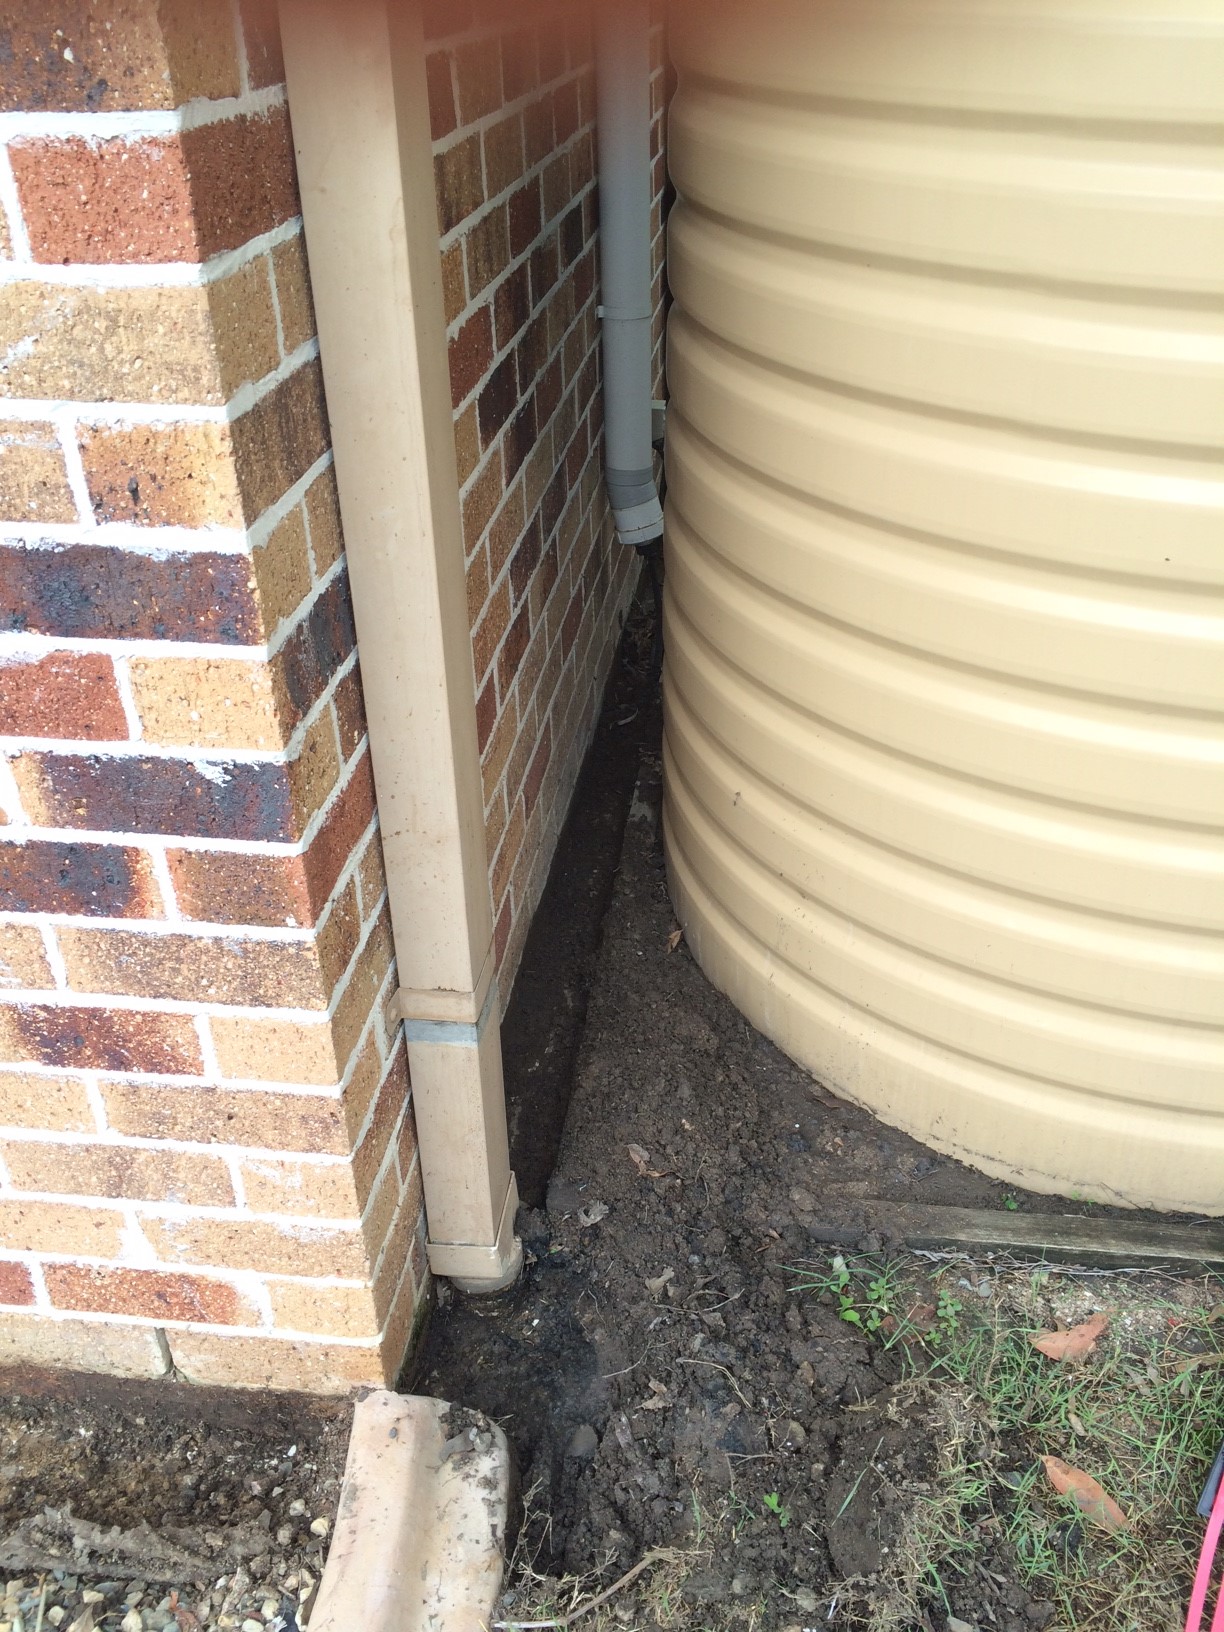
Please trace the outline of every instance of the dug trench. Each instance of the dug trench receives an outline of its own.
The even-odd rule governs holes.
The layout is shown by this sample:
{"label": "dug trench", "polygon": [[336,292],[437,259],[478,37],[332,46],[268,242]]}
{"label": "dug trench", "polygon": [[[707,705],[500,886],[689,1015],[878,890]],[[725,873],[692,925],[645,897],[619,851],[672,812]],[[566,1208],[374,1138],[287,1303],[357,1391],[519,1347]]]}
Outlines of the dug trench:
{"label": "dug trench", "polygon": [[[833,1619],[836,1583],[876,1578],[903,1534],[907,1492],[928,1490],[950,1437],[946,1416],[907,1381],[904,1351],[842,1317],[837,1298],[796,1291],[804,1266],[828,1267],[836,1246],[888,1259],[891,1209],[914,1203],[1023,1212],[1076,1212],[1075,1205],[1014,1191],[926,1148],[830,1093],[759,1035],[701,973],[680,939],[669,900],[660,832],[660,712],[641,635],[632,629],[506,1019],[506,1066],[515,1169],[527,1179],[519,1221],[528,1267],[511,1293],[486,1300],[445,1292],[407,1386],[478,1408],[503,1424],[517,1459],[526,1522],[503,1614],[524,1613],[533,1577],[581,1577],[595,1593],[655,1548],[686,1549],[698,1565],[681,1573],[665,1624],[696,1627],[808,1625]],[[943,1618],[911,1623],[944,1628],[948,1611],[1011,1632],[1050,1624],[1054,1609],[986,1546],[960,1596],[944,1587]],[[627,1624],[655,1625],[665,1618],[635,1591],[622,1593],[618,1612]]]}

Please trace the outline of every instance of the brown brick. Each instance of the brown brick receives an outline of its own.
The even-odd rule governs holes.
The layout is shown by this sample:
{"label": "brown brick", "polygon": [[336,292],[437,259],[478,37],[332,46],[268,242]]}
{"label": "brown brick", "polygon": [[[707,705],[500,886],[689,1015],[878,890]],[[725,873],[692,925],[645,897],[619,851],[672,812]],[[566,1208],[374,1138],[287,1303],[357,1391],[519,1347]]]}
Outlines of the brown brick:
{"label": "brown brick", "polygon": [[475,550],[496,510],[502,491],[502,475],[499,460],[494,456],[488,460],[483,470],[472,483],[463,499],[462,518],[465,553],[470,554]]}
{"label": "brown brick", "polygon": [[297,1217],[352,1220],[360,1215],[351,1166],[348,1161],[327,1163],[269,1157],[250,1157],[240,1163],[240,1169],[249,1207],[260,1213],[279,1213]]}
{"label": "brown brick", "polygon": [[528,105],[524,111],[526,162],[529,168],[537,164],[555,150],[552,117],[552,101],[550,96],[544,95]]}
{"label": "brown brick", "polygon": [[479,463],[480,449],[476,405],[473,401],[455,421],[454,430],[459,483],[464,484]]}
{"label": "brown brick", "polygon": [[283,747],[290,731],[282,720],[285,704],[276,681],[276,670],[265,662],[199,658],[130,659],[130,671],[133,697],[145,741],[169,745],[274,751]]}
{"label": "brown brick", "polygon": [[546,723],[542,736],[533,756],[524,781],[524,799],[526,811],[530,815],[536,803],[550,759],[552,746],[551,727]]}
{"label": "brown brick", "polygon": [[449,363],[451,386],[452,406],[457,407],[476,385],[491,364],[493,354],[491,313],[488,306],[482,306],[468,318],[449,343]]}
{"label": "brown brick", "polygon": [[482,545],[472,557],[467,570],[466,586],[469,626],[474,627],[485,604],[489,591],[488,552]]}
{"label": "brown brick", "polygon": [[245,383],[259,381],[278,367],[281,357],[267,260],[262,257],[246,264],[228,278],[211,282],[206,289],[222,397],[226,401]]}
{"label": "brown brick", "polygon": [[507,205],[501,204],[492,209],[473,226],[464,239],[468,287],[472,298],[476,297],[508,268],[510,257]]}
{"label": "brown brick", "polygon": [[435,186],[440,229],[443,234],[453,230],[459,223],[478,209],[484,201],[480,136],[473,133],[434,158]]}
{"label": "brown brick", "polygon": [[273,248],[271,258],[281,317],[285,354],[289,355],[317,333],[304,241],[300,233]]}
{"label": "brown brick", "polygon": [[287,738],[327,688],[333,676],[355,649],[356,633],[346,571],[342,566],[288,635],[274,661],[278,682],[278,699]]}
{"label": "brown brick", "polygon": [[337,684],[332,697],[340,740],[342,758],[347,761],[355,754],[368,734],[368,729],[359,664],[355,664]]}
{"label": "brown brick", "polygon": [[452,243],[442,254],[441,260],[445,318],[448,326],[456,320],[467,304],[467,295],[461,243]]}
{"label": "brown brick", "polygon": [[58,934],[70,986],[77,992],[106,993],[253,1006],[311,1008],[327,1006],[315,948],[307,943],[172,934],[161,935],[122,930],[62,929]]}
{"label": "brown brick", "polygon": [[224,644],[247,644],[263,638],[250,561],[244,556],[203,552],[176,553],[157,558],[100,546],[73,545],[61,548],[0,548],[0,630],[83,638],[196,640]]}
{"label": "brown brick", "polygon": [[496,347],[500,350],[509,345],[528,322],[531,314],[529,268],[524,264],[516,268],[497,286],[493,301]]}
{"label": "brown brick", "polygon": [[53,1307],[77,1311],[134,1316],[156,1321],[200,1322],[221,1325],[254,1326],[261,1323],[257,1307],[230,1282],[208,1277],[112,1267],[48,1264],[43,1271]]}
{"label": "brown brick", "polygon": [[503,581],[498,587],[490,601],[488,609],[473,634],[473,658],[478,681],[482,679],[488,669],[498,645],[509,624],[510,608],[508,587]]}
{"label": "brown brick", "polygon": [[141,425],[125,427],[97,427],[82,434],[81,449],[91,502],[97,520],[155,526],[241,526],[242,513],[227,427],[211,423],[187,423],[174,425]]}
{"label": "brown brick", "polygon": [[305,502],[316,574],[322,577],[344,552],[338,493],[333,469],[329,466],[322,470],[307,490]]}
{"label": "brown brick", "polygon": [[0,1127],[69,1132],[93,1132],[95,1124],[84,1081],[76,1077],[43,1075],[0,1069]]}
{"label": "brown brick", "polygon": [[457,128],[457,118],[452,78],[451,55],[446,51],[436,51],[428,54],[426,59],[427,87],[430,115],[431,135],[434,141],[439,141]]}
{"label": "brown brick", "polygon": [[508,493],[489,530],[489,542],[491,573],[494,578],[499,576],[524,528],[525,516],[524,492],[522,483],[518,483]]}
{"label": "brown brick", "polygon": [[[216,349],[231,342],[228,334],[213,331],[209,305],[215,289],[219,310],[234,315],[221,292],[250,287],[249,270],[210,287],[96,290],[44,283],[27,278],[0,286],[0,346],[10,358],[0,383],[3,396],[53,399],[216,404],[227,395]],[[258,334],[257,313],[251,310],[242,335]],[[33,347],[21,343],[28,337],[37,337]],[[264,304],[270,317],[270,303],[265,295]]]}
{"label": "brown brick", "polygon": [[538,49],[536,31],[529,27],[522,27],[504,35],[502,42],[503,95],[506,102],[513,102],[535,87],[538,79]]}
{"label": "brown brick", "polygon": [[273,927],[308,927],[314,920],[303,857],[244,852],[169,851],[168,860],[179,907],[184,917],[204,922]]}
{"label": "brown brick", "polygon": [[183,1140],[316,1155],[347,1154],[350,1143],[340,1100],[320,1095],[276,1093],[253,1089],[228,1089],[202,1084],[179,1088],[164,1085],[107,1081],[101,1084],[108,1124],[114,1131],[134,1137]]}
{"label": "brown brick", "polygon": [[15,923],[0,923],[0,989],[50,990],[55,983],[47,958],[41,933],[35,925]]}
{"label": "brown brick", "polygon": [[318,956],[326,988],[330,992],[335,986],[351,961],[361,938],[362,922],[359,904],[356,878],[352,877],[330,908],[318,932],[317,941]]}
{"label": "brown brick", "polygon": [[62,1195],[179,1203],[201,1206],[232,1206],[235,1198],[225,1164],[216,1158],[108,1144],[81,1145],[24,1141],[6,1144],[4,1155],[14,1189]]}
{"label": "brown brick", "polygon": [[516,371],[514,357],[510,355],[504,358],[494,369],[480,390],[478,401],[478,416],[482,446],[486,450],[497,437],[517,403]]}
{"label": "brown brick", "polygon": [[477,698],[476,712],[479,750],[483,753],[496,720],[497,706],[495,676],[491,675]]}
{"label": "brown brick", "polygon": [[[389,914],[384,906],[359,956],[335,1011],[332,1028],[338,1058],[347,1060],[356,1046],[379,997],[394,961],[394,947],[390,930]],[[346,1115],[351,1101],[346,1095]]]}
{"label": "brown brick", "polygon": [[30,1306],[36,1301],[32,1278],[28,1269],[24,1264],[11,1261],[0,1261],[0,1304],[8,1306]]}
{"label": "brown brick", "polygon": [[358,870],[361,892],[363,916],[367,918],[377,909],[387,890],[387,881],[382,848],[379,836],[376,832],[366,844]]}
{"label": "brown brick", "polygon": [[165,1263],[224,1267],[231,1270],[255,1270],[277,1274],[362,1279],[369,1273],[363,1242],[358,1231],[295,1223],[285,1226],[254,1220],[146,1217],[142,1221],[144,1231],[159,1258]]}
{"label": "brown brick", "polygon": [[312,588],[310,556],[306,532],[304,506],[298,505],[288,512],[263,544],[254,550],[252,562],[258,588],[264,626],[270,634],[300,606]]}
{"label": "brown brick", "polygon": [[484,134],[485,172],[489,197],[494,197],[514,184],[524,172],[524,153],[521,115],[516,113],[488,128]]}
{"label": "brown brick", "polygon": [[509,883],[511,872],[521,849],[525,824],[525,816],[522,800],[517,800],[507,826],[491,872],[490,882],[495,906],[500,903]]}
{"label": "brown brick", "polygon": [[316,1335],[355,1338],[378,1337],[379,1325],[369,1286],[321,1286],[305,1281],[270,1281],[269,1286],[273,1309],[274,1324],[278,1328]]}
{"label": "brown brick", "polygon": [[[299,790],[293,779],[293,768],[270,764],[231,763],[217,766],[218,775],[207,776],[181,761],[26,752],[12,762],[27,815],[40,825],[206,838],[211,836],[253,840],[292,841],[301,830],[304,805],[313,808],[310,784]],[[322,774],[334,776],[334,740],[330,764],[322,765]]]}
{"label": "brown brick", "polygon": [[63,454],[54,426],[31,422],[7,421],[0,428],[0,519],[22,522],[49,523],[74,522],[78,519],[76,505],[68,485]]}
{"label": "brown brick", "polygon": [[497,917],[494,932],[494,957],[499,973],[504,964],[513,925],[513,902],[511,896],[508,894]]}
{"label": "brown brick", "polygon": [[235,463],[247,520],[253,521],[303,475],[328,448],[328,429],[319,362],[313,358],[260,398],[253,408],[233,422],[232,433]]}
{"label": "brown brick", "polygon": [[127,740],[128,729],[110,658],[92,653],[54,653],[38,659],[0,662],[0,714],[7,734],[18,736],[69,738],[92,740]]}
{"label": "brown brick", "polygon": [[124,1220],[121,1211],[66,1203],[4,1198],[0,1203],[0,1245],[11,1250],[88,1257],[114,1257],[120,1249]]}
{"label": "brown brick", "polygon": [[160,1378],[167,1370],[158,1336],[152,1326],[112,1325],[94,1320],[48,1319],[42,1314],[22,1315],[10,1312],[0,1323],[0,1365],[46,1367],[59,1370],[91,1372],[126,1377]]}
{"label": "brown brick", "polygon": [[40,1064],[71,1069],[173,1074],[196,1074],[201,1068],[198,1043],[191,1019],[180,1015],[33,1004],[11,1004],[0,1007],[0,1056],[15,1064]]}
{"label": "brown brick", "polygon": [[486,803],[490,800],[500,779],[514,741],[517,727],[517,716],[508,699],[504,704],[496,725],[482,756],[482,781]]}
{"label": "brown brick", "polygon": [[56,7],[54,31],[41,0],[14,0],[6,9],[6,50],[0,75],[0,111],[110,112],[127,109],[171,109],[196,97],[221,98],[239,93],[236,45],[227,7],[216,5],[201,6],[189,0],[135,0],[103,10],[85,0],[64,0]]}
{"label": "brown brick", "polygon": [[344,1062],[337,1063],[329,1025],[312,1026],[292,1021],[213,1017],[209,1024],[222,1077],[237,1080],[294,1083],[327,1086],[338,1083]]}
{"label": "brown brick", "polygon": [[406,1053],[401,1050],[378,1091],[371,1120],[353,1154],[353,1173],[359,1199],[364,1205],[371,1195],[378,1172],[408,1104],[409,1086]]}
{"label": "brown brick", "polygon": [[330,895],[341,872],[351,856],[358,841],[370,825],[375,809],[375,792],[370,758],[368,752],[354,769],[343,791],[330,810],[306,856],[306,870],[313,908],[317,914]]}
{"label": "brown brick", "polygon": [[171,1327],[166,1334],[175,1369],[186,1380],[196,1384],[240,1388],[290,1390],[329,1395],[347,1395],[360,1386],[389,1386],[395,1381],[395,1372],[385,1372],[378,1348],[257,1336],[230,1336]]}

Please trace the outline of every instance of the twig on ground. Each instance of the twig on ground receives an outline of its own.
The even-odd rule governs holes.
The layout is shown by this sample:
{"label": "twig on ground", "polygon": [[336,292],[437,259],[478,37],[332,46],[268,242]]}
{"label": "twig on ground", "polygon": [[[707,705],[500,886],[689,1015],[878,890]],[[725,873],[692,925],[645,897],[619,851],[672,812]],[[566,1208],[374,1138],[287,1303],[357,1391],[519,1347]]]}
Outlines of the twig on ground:
{"label": "twig on ground", "polygon": [[496,1632],[535,1632],[539,1629],[565,1628],[573,1621],[602,1605],[654,1563],[673,1561],[681,1555],[676,1549],[660,1548],[647,1553],[639,1562],[601,1593],[563,1616],[549,1619],[528,1621],[497,1621],[492,1624]]}
{"label": "twig on ground", "polygon": [[751,1408],[751,1402],[743,1392],[730,1370],[726,1367],[716,1362],[683,1356],[678,1356],[679,1363],[707,1366],[720,1371],[726,1376],[735,1392],[745,1407]]}

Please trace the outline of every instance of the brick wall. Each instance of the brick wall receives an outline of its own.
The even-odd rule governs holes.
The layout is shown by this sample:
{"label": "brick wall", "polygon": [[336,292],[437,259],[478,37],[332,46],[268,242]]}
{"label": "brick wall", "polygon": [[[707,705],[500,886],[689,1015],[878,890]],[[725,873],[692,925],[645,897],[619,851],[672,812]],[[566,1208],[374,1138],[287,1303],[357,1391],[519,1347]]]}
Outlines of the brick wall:
{"label": "brick wall", "polygon": [[[392,1376],[408,1344],[425,1277],[421,1193],[402,1034],[389,1008],[395,985],[370,766],[274,16],[246,0],[63,0],[51,25],[43,0],[16,0],[0,76],[0,804],[0,1357],[210,1380],[333,1389]],[[548,771],[534,745],[518,778],[539,788]],[[487,443],[497,392],[479,386]],[[491,661],[509,674],[503,639]]]}
{"label": "brick wall", "polygon": [[[582,0],[514,5],[445,0],[432,11],[428,65],[443,268],[486,807],[486,825],[502,991],[508,993],[596,717],[620,629],[638,578],[639,557],[614,541],[602,478],[594,89],[590,9]],[[657,352],[662,379],[663,34],[660,5],[653,32]]]}

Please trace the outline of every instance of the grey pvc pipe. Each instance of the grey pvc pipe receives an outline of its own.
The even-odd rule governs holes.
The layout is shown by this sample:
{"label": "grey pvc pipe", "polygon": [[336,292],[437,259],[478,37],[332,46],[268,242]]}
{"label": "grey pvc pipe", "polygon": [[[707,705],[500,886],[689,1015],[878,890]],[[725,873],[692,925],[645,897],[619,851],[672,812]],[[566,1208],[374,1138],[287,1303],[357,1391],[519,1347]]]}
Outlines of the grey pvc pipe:
{"label": "grey pvc pipe", "polygon": [[619,539],[626,544],[645,545],[662,536],[663,516],[653,470],[652,425],[652,304],[651,217],[652,207],[649,0],[603,0],[598,8],[596,46],[597,128],[600,216],[600,257],[605,456],[605,479]]}

